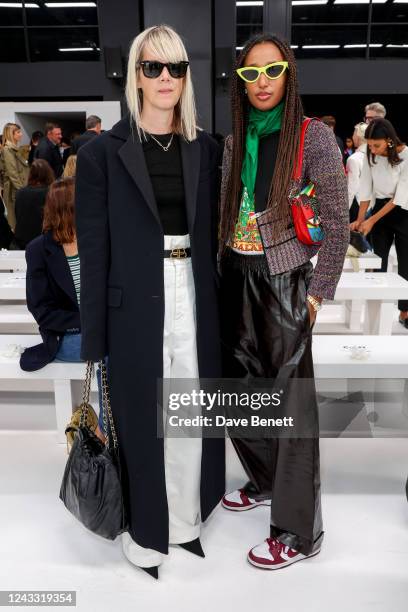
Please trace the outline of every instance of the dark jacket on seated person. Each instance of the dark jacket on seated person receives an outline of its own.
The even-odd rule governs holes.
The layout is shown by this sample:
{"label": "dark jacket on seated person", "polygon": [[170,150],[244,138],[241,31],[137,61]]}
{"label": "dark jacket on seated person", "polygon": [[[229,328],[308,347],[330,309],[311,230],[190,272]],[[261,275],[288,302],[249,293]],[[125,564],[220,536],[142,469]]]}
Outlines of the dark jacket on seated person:
{"label": "dark jacket on seated person", "polygon": [[29,242],[41,235],[42,231],[43,214],[43,210],[48,189],[48,187],[41,186],[35,187],[30,185],[18,190],[16,194],[15,211],[16,218],[15,239],[20,248],[24,250]]}
{"label": "dark jacket on seated person", "polygon": [[73,280],[63,247],[54,240],[51,232],[47,232],[36,238],[27,246],[26,253],[27,268],[26,287],[27,306],[38,324],[43,343],[26,349],[21,356],[20,363],[21,368],[26,371],[33,371],[41,368],[54,360],[64,333],[69,330],[74,330],[80,331],[80,314]]}

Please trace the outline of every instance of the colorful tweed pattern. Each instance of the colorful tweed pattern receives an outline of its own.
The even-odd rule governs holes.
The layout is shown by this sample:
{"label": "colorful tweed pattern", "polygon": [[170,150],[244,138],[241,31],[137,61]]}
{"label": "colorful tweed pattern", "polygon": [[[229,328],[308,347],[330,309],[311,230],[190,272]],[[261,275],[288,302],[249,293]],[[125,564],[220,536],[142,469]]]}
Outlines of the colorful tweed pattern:
{"label": "colorful tweed pattern", "polygon": [[[257,218],[258,226],[260,231],[269,269],[271,275],[282,273],[299,266],[318,254],[318,260],[308,290],[309,295],[329,299],[333,299],[342,270],[345,256],[349,242],[349,215],[347,183],[338,146],[333,133],[324,123],[313,121],[308,128],[305,139],[303,167],[301,180],[297,186],[294,182],[290,190],[296,193],[311,181],[315,186],[321,221],[325,236],[320,246],[308,246],[298,240],[292,223],[289,223],[285,231],[277,239],[272,236],[272,228],[276,218],[276,209],[271,208]],[[228,179],[231,166],[232,144],[232,136],[228,136],[225,143],[222,172],[221,199],[221,208],[228,197],[227,189]]]}

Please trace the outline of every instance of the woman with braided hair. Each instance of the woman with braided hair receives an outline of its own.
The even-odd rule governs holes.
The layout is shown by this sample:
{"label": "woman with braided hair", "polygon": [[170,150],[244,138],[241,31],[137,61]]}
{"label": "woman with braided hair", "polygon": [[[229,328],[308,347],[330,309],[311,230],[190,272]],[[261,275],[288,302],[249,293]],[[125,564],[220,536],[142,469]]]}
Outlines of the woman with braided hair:
{"label": "woman with braided hair", "polygon": [[[320,121],[305,122],[298,87],[294,55],[287,43],[276,35],[262,34],[249,39],[238,58],[232,84],[233,134],[227,137],[224,152],[221,197],[220,250],[222,333],[224,352],[224,376],[255,382],[260,378],[284,385],[285,399],[282,403],[283,413],[293,417],[295,429],[284,428],[277,434],[264,429],[256,438],[234,437],[232,441],[249,480],[245,486],[224,496],[222,506],[231,511],[248,510],[271,501],[270,537],[250,550],[247,558],[256,568],[277,569],[317,554],[320,550],[323,537],[320,494],[318,419],[311,347],[313,323],[323,298],[333,299],[342,268],[349,238],[347,186],[340,153],[332,131]],[[310,196],[316,227],[307,226],[313,239],[313,231],[320,230],[320,240],[301,241],[298,227],[294,225],[288,198],[295,193],[313,193],[309,188],[313,183],[314,197]],[[304,136],[303,161],[298,179],[293,172],[299,166],[300,135]],[[317,252],[318,260],[314,270],[310,260]]]}

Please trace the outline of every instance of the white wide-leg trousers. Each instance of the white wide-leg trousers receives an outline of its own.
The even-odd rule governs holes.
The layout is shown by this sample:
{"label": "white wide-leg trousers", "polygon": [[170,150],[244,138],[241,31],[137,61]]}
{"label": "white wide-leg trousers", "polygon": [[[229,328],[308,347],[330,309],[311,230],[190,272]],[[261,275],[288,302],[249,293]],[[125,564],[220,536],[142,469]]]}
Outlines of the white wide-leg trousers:
{"label": "white wide-leg trousers", "polygon": [[[165,312],[163,346],[163,379],[190,379],[194,387],[198,379],[198,369],[196,335],[195,292],[191,259],[164,258],[164,284]],[[201,521],[200,510],[200,488],[202,441],[201,437],[175,437],[174,432],[169,436],[164,437],[165,474],[169,516],[169,543],[174,544],[188,542],[199,537]],[[160,565],[164,557],[160,552],[139,546],[126,531],[122,536],[122,544],[124,553],[131,562],[141,567],[150,567]],[[189,247],[189,235],[184,236],[164,236],[164,250]],[[165,383],[166,390],[169,385]]]}

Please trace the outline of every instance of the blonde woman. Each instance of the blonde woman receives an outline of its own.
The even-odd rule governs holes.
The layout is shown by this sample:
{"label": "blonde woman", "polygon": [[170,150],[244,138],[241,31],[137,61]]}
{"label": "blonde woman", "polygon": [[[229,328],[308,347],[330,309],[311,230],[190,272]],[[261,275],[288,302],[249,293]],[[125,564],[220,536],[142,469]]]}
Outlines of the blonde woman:
{"label": "blonde woman", "polygon": [[7,212],[7,221],[14,232],[16,222],[15,213],[15,200],[17,190],[26,186],[28,180],[29,168],[28,162],[21,153],[19,146],[22,136],[22,132],[19,125],[13,123],[9,123],[4,126],[3,135],[2,164],[3,184],[3,198]]}
{"label": "blonde woman", "polygon": [[130,49],[126,89],[127,101],[130,113],[112,128],[79,150],[76,177],[78,246],[81,259],[81,293],[82,359],[98,360],[107,355],[111,398],[121,457],[124,496],[129,518],[129,530],[122,535],[123,550],[129,560],[155,577],[170,544],[177,544],[196,555],[204,556],[199,537],[201,525],[221,499],[224,491],[224,440],[193,438],[159,437],[157,429],[163,416],[157,412],[159,379],[185,379],[210,378],[220,376],[219,328],[216,290],[217,164],[217,145],[205,132],[198,129],[189,63],[185,47],[177,33],[167,25],[150,27],[135,38]]}
{"label": "blonde woman", "polygon": [[63,178],[75,177],[76,172],[76,168],[77,156],[75,155],[70,155],[67,160],[63,173]]}

